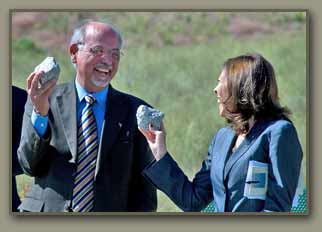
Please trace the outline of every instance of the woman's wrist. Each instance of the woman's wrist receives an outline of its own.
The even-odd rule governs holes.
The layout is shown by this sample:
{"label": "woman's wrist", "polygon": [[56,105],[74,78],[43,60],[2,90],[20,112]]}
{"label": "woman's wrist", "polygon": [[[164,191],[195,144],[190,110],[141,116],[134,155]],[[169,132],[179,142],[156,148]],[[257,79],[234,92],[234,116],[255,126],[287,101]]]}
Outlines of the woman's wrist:
{"label": "woman's wrist", "polygon": [[158,161],[164,157],[167,153],[166,149],[165,151],[159,152],[158,153],[155,157],[156,161]]}

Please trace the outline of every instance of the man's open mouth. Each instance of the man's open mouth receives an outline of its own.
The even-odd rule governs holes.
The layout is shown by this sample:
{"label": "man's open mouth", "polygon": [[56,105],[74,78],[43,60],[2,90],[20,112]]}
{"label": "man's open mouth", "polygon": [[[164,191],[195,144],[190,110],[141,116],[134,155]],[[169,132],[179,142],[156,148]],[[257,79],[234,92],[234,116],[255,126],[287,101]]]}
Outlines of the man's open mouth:
{"label": "man's open mouth", "polygon": [[101,73],[105,75],[111,75],[111,69],[99,68],[94,68],[94,70]]}

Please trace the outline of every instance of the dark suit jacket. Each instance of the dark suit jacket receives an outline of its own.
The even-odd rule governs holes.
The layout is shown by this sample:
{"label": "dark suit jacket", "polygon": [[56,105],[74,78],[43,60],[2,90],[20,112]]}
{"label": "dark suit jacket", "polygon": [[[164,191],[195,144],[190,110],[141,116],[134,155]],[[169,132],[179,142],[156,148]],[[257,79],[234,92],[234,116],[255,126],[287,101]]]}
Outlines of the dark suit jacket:
{"label": "dark suit jacket", "polygon": [[[109,89],[105,119],[103,125],[97,160],[98,164],[96,168],[94,188],[94,212],[115,211],[155,211],[157,206],[156,189],[141,176],[142,169],[154,159],[143,135],[137,130],[136,111],[139,105],[146,103],[135,97],[119,92],[110,86]],[[19,161],[25,173],[35,177],[35,183],[27,194],[19,208],[23,210],[37,212],[41,211],[48,212],[60,212],[67,211],[72,197],[73,185],[73,176],[76,170],[77,147],[76,90],[73,82],[57,86],[50,98],[49,125],[44,137],[40,139],[31,122],[32,105],[29,98],[26,104],[23,125],[22,138],[18,152]]]}
{"label": "dark suit jacket", "polygon": [[217,212],[233,212],[286,211],[290,211],[293,199],[297,186],[300,172],[302,156],[302,151],[295,128],[289,121],[282,120],[268,121],[256,123],[244,140],[240,145],[235,152],[231,154],[231,149],[237,136],[230,127],[220,129],[213,139],[209,147],[208,154],[208,158],[204,161],[201,169],[195,176],[191,183],[168,153],[158,162],[152,164],[145,169],[144,175],[159,188],[163,191],[184,211],[199,211],[204,208],[214,199]]}
{"label": "dark suit jacket", "polygon": [[26,91],[15,86],[12,86],[12,211],[18,211],[17,209],[20,203],[21,203],[17,192],[17,189],[15,176],[23,173],[23,172],[19,164],[17,154],[17,150],[19,145],[21,134],[22,122],[24,110],[24,106],[26,102],[27,98],[27,94]]}

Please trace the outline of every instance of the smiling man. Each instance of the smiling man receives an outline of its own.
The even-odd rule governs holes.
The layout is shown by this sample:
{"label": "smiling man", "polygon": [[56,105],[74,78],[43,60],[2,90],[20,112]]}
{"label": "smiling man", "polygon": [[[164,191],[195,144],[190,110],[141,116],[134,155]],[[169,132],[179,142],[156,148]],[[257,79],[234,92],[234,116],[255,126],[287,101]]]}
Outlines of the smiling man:
{"label": "smiling man", "polygon": [[154,159],[144,137],[137,129],[136,111],[139,106],[145,102],[133,96],[115,90],[110,83],[117,72],[120,60],[122,41],[120,33],[109,24],[93,21],[89,21],[74,29],[69,48],[71,60],[76,70],[76,78],[68,84],[56,85],[56,80],[52,80],[39,89],[38,82],[42,75],[41,71],[31,73],[27,80],[28,101],[26,105],[23,122],[22,137],[18,153],[19,161],[25,173],[35,177],[35,182],[19,207],[20,211],[43,212],[59,212],[156,211],[156,189],[146,181],[141,174],[142,169]]}

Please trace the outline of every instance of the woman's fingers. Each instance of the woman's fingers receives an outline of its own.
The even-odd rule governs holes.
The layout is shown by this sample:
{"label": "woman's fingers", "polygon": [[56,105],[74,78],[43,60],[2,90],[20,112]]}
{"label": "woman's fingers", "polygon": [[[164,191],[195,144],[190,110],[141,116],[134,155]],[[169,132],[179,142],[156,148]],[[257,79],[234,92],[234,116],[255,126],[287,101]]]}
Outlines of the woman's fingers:
{"label": "woman's fingers", "polygon": [[139,128],[140,132],[145,136],[147,140],[153,143],[155,142],[155,134],[153,132],[144,130],[141,128]]}
{"label": "woman's fingers", "polygon": [[161,132],[162,130],[165,135],[166,133],[166,131],[163,121],[161,121],[161,127],[160,125],[161,128]]}
{"label": "woman's fingers", "polygon": [[162,142],[160,143],[165,144],[165,128],[162,122],[161,124],[161,128],[160,130],[156,130],[151,123],[150,125],[149,123],[149,129],[147,130],[145,130],[139,127],[140,132],[145,136],[148,141],[149,142],[153,144],[157,142]]}
{"label": "woman's fingers", "polygon": [[146,138],[150,148],[156,160],[159,160],[167,153],[165,133],[163,124],[161,124],[161,129],[159,130],[155,130],[155,128],[150,123],[148,131],[141,128],[139,128],[140,131],[145,137]]}

